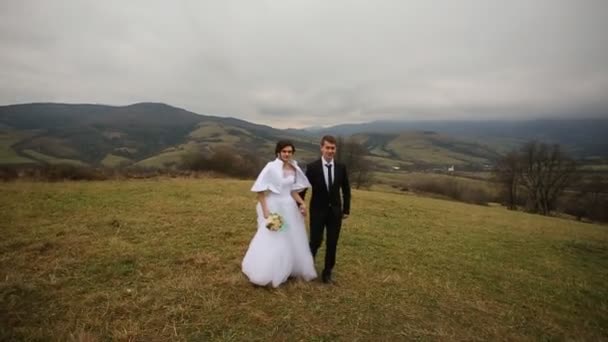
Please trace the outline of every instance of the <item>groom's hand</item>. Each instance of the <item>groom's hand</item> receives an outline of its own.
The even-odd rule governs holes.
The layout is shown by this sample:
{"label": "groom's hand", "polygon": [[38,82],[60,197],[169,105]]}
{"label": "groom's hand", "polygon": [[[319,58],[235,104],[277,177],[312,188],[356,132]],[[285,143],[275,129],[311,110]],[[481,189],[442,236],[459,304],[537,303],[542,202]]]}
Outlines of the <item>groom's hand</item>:
{"label": "groom's hand", "polygon": [[306,207],[306,205],[301,203],[299,208],[302,215],[303,216],[305,217],[307,212]]}
{"label": "groom's hand", "polygon": [[343,214],[343,219],[347,219],[349,216],[349,214]]}

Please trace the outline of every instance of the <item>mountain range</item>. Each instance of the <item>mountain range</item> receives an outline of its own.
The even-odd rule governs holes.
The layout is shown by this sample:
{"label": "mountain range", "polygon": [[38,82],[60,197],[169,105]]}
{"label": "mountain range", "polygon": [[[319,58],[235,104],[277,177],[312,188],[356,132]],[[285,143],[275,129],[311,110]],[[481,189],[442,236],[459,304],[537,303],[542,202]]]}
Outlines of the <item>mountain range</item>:
{"label": "mountain range", "polygon": [[583,118],[579,119],[545,119],[523,120],[493,120],[471,121],[460,120],[430,121],[376,121],[359,124],[345,124],[324,128],[314,127],[307,130],[319,134],[330,132],[334,134],[349,135],[360,133],[399,133],[407,131],[427,131],[440,132],[456,138],[481,142],[500,152],[511,149],[526,141],[535,140],[563,145],[573,154],[579,157],[607,156],[608,152],[608,118]]}
{"label": "mountain range", "polygon": [[202,115],[161,103],[141,103],[125,106],[114,106],[91,104],[34,103],[4,106],[0,106],[0,164],[67,163],[82,165],[115,167],[119,166],[166,167],[178,164],[184,155],[190,153],[209,153],[226,145],[241,153],[253,153],[263,159],[272,160],[274,145],[278,139],[292,139],[296,145],[298,159],[309,160],[318,155],[319,136],[327,133],[351,137],[362,143],[369,151],[368,159],[380,168],[419,166],[465,165],[474,167],[491,164],[503,153],[531,139],[561,144],[577,158],[608,158],[608,119],[583,119],[516,121],[418,121],[414,122],[378,121],[362,124],[346,124],[327,128],[293,129],[282,130],[234,118]]}

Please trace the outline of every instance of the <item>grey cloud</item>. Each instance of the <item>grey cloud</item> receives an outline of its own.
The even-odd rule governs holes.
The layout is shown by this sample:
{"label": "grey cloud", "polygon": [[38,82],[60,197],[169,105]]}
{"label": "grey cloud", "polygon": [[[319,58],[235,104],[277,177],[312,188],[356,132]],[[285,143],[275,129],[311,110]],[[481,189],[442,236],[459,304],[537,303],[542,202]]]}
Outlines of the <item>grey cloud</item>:
{"label": "grey cloud", "polygon": [[231,116],[279,127],[291,127],[389,119],[445,119],[551,117],[579,114],[605,116],[608,112],[604,94],[608,93],[608,41],[607,2],[602,0],[543,0],[531,1],[465,0],[456,2],[415,0],[405,1],[269,1],[128,1],[57,0],[50,2],[26,0],[1,2],[0,10],[0,103],[55,101],[124,104],[141,101],[160,101],[201,113]]}

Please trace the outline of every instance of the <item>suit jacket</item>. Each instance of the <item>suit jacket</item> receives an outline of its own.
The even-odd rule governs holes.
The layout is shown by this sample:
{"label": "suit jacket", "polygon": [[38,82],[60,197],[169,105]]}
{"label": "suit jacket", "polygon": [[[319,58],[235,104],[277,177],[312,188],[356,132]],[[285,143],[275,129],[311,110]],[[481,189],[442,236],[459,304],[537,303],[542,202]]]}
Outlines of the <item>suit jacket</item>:
{"label": "suit jacket", "polygon": [[[323,165],[321,159],[319,159],[307,165],[305,173],[312,187],[312,195],[310,205],[310,212],[323,212],[329,209],[339,216],[350,213],[350,207],[351,191],[346,168],[344,164],[338,163],[334,160],[334,176],[332,188],[328,191],[324,175]],[[340,189],[342,193],[342,199],[340,195]],[[301,196],[305,196],[305,191]]]}

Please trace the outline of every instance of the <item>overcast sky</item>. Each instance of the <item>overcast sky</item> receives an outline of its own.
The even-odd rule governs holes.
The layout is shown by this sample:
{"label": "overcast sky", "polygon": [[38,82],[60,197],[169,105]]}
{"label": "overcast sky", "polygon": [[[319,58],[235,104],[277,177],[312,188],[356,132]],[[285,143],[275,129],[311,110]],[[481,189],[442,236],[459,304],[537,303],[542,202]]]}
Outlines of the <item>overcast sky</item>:
{"label": "overcast sky", "polygon": [[270,1],[130,0],[1,0],[0,5],[0,104],[39,102],[97,103],[122,105],[145,101],[162,102],[202,114],[230,116],[283,128],[391,119],[478,119],[580,116],[608,117],[608,0],[394,0],[274,0]]}

